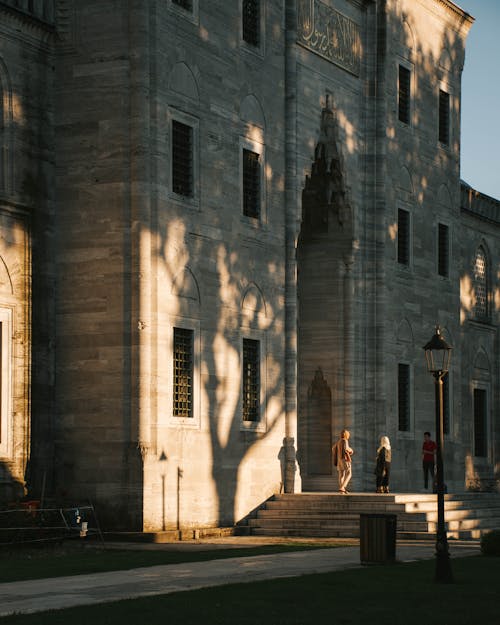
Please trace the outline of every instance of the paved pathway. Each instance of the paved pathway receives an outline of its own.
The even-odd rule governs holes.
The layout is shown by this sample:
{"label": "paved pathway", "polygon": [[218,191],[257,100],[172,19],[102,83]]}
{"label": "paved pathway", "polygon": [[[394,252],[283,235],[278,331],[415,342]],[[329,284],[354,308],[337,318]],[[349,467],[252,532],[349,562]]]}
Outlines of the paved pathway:
{"label": "paved pathway", "polygon": [[[243,583],[283,577],[289,577],[361,567],[359,547],[352,546],[256,556],[240,557],[218,560],[170,565],[164,565],[120,571],[0,584],[0,617],[15,613],[29,613],[80,606],[126,599],[164,594],[232,583]],[[397,560],[404,561],[434,558],[434,544],[430,542],[397,542]],[[451,557],[479,554],[479,544],[471,542],[458,542],[450,545]],[[241,538],[237,541],[222,541],[228,546],[244,546],[245,539]],[[214,548],[221,548],[221,541],[213,541],[200,546],[205,549],[208,543]]]}

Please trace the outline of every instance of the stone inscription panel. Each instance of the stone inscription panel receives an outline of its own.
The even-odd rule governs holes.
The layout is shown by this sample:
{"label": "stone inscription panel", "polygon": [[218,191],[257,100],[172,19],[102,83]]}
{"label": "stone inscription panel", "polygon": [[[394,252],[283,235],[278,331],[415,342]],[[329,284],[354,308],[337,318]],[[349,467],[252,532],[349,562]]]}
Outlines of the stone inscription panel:
{"label": "stone inscription panel", "polygon": [[298,43],[315,53],[356,75],[359,75],[360,59],[360,41],[359,26],[352,20],[318,0],[299,0],[297,34]]}

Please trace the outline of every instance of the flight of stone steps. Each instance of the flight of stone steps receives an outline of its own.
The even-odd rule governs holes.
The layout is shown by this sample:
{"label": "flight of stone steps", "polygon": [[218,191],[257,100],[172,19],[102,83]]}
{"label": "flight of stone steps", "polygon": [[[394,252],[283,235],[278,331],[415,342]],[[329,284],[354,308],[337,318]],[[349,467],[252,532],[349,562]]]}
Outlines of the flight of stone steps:
{"label": "flight of stone steps", "polygon": [[[397,538],[402,539],[435,539],[437,520],[437,497],[433,494],[376,494],[360,493],[345,495],[336,493],[277,494],[262,505],[253,516],[239,524],[238,533],[266,536],[315,537],[359,537],[360,514],[397,514]],[[494,493],[445,494],[445,521],[449,538],[462,539],[479,539],[482,534],[493,529],[500,529],[500,494]]]}

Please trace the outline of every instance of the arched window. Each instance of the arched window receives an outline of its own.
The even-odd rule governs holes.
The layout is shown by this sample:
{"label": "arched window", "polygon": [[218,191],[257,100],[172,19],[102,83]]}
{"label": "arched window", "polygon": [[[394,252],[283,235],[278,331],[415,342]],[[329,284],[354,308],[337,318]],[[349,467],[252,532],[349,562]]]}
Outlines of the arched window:
{"label": "arched window", "polygon": [[474,264],[474,290],[475,296],[474,315],[477,320],[484,320],[488,319],[488,265],[486,252],[483,247],[479,247],[476,253]]}

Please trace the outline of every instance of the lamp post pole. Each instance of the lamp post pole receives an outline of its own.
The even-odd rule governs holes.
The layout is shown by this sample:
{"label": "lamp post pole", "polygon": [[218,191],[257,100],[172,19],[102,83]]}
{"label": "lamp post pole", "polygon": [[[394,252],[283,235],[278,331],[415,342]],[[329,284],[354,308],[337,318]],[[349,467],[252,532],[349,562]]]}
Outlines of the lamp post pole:
{"label": "lamp post pole", "polygon": [[447,344],[442,335],[439,326],[436,326],[436,332],[429,342],[424,346],[428,370],[433,375],[435,383],[435,422],[437,445],[436,458],[437,503],[438,517],[436,539],[436,562],[435,581],[445,583],[453,582],[445,524],[444,503],[444,481],[443,458],[444,437],[443,416],[443,379],[448,374],[452,348]]}
{"label": "lamp post pole", "polygon": [[443,458],[444,426],[443,428],[443,379],[447,372],[438,371],[433,373],[435,381],[436,427],[436,441],[437,445],[436,456],[437,505],[438,517],[436,539],[436,565],[435,578],[436,582],[450,583],[453,581],[445,523],[444,504],[444,481]]}

